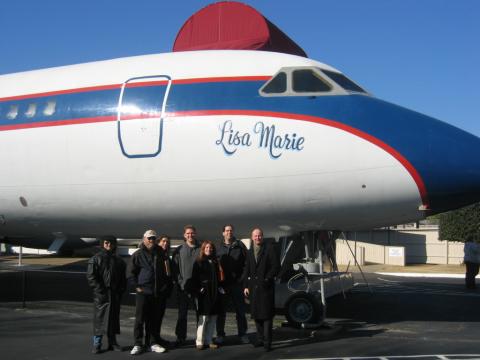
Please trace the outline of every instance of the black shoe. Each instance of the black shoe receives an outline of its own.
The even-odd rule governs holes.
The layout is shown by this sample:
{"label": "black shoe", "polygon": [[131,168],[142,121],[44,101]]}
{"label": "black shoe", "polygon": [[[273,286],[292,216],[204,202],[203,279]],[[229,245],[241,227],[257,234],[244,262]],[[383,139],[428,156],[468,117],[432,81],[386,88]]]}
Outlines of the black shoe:
{"label": "black shoe", "polygon": [[185,339],[176,339],[173,345],[175,347],[180,347],[184,345],[186,341]]}
{"label": "black shoe", "polygon": [[94,345],[93,349],[92,347],[92,352],[93,354],[97,354],[101,353],[101,345]]}
{"label": "black shoe", "polygon": [[108,350],[111,351],[115,351],[122,352],[123,350],[123,346],[122,348],[119,344],[115,343],[114,344],[110,344],[108,347]]}
{"label": "black shoe", "polygon": [[158,342],[159,344],[167,349],[171,349],[172,348],[172,344],[171,342],[160,337]]}
{"label": "black shoe", "polygon": [[264,342],[259,340],[258,340],[252,344],[254,345],[252,346],[256,347],[260,347],[264,346]]}
{"label": "black shoe", "polygon": [[266,352],[270,352],[272,349],[271,344],[269,343],[265,343],[264,346],[264,348]]}

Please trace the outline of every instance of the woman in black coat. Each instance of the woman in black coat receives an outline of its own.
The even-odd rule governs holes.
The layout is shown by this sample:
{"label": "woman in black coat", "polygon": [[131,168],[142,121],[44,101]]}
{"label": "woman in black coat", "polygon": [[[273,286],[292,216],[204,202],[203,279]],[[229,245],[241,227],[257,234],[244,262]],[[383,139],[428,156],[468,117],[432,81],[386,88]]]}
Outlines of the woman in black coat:
{"label": "woman in black coat", "polygon": [[264,346],[266,351],[270,351],[271,349],[273,319],[275,312],[275,277],[279,271],[280,267],[280,263],[274,248],[264,243],[263,238],[263,231],[259,228],[254,228],[251,236],[252,244],[247,254],[243,277],[244,281],[244,293],[250,300],[250,309],[251,315],[255,322],[257,330],[257,340],[254,346]]}
{"label": "woman in black coat", "polygon": [[108,350],[121,350],[116,340],[116,334],[120,334],[120,323],[119,318],[121,297],[126,288],[126,263],[115,253],[117,241],[115,237],[106,237],[101,240],[102,249],[88,261],[87,276],[88,283],[93,290],[94,310],[94,316],[93,320],[94,330],[94,342],[93,353],[99,353],[101,349],[103,335],[107,335],[109,344]]}
{"label": "woman in black coat", "polygon": [[[166,308],[167,300],[171,295],[173,287],[172,261],[170,257],[170,249],[171,245],[169,236],[164,234],[159,236],[158,241],[158,245],[163,251],[163,260],[165,271],[166,276],[165,280],[165,284],[160,291],[161,291],[161,300],[159,304],[159,314],[158,333],[160,336],[161,327],[163,320]],[[170,343],[166,340],[160,337],[159,339],[160,345],[170,347]]]}
{"label": "woman in black coat", "polygon": [[221,286],[224,279],[223,272],[217,260],[215,248],[214,244],[210,241],[204,241],[201,247],[199,256],[193,266],[191,282],[191,289],[196,301],[198,318],[197,336],[196,341],[197,349],[202,350],[208,347],[215,349],[219,346],[212,341],[215,328],[217,315],[221,305],[220,293],[224,293],[223,289]]}

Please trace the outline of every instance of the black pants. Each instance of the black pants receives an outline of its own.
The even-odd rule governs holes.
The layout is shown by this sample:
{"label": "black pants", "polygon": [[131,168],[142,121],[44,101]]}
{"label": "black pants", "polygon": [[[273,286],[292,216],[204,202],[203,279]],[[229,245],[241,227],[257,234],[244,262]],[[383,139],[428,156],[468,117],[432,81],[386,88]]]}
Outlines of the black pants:
{"label": "black pants", "polygon": [[140,294],[137,293],[136,298],[136,307],[134,329],[134,337],[135,345],[143,346],[143,329],[145,325],[145,345],[147,346],[160,343],[160,331],[161,325],[165,311],[166,301],[166,297],[156,297],[152,295]]}
{"label": "black pants", "polygon": [[264,343],[266,347],[271,345],[272,339],[272,333],[273,323],[272,319],[268,319],[264,320],[255,319],[255,323],[257,331],[257,340],[258,342],[262,342]]}
{"label": "black pants", "polygon": [[161,345],[165,345],[165,341],[161,337],[161,328],[166,309],[167,297],[165,296],[159,296],[156,301],[158,305],[155,307],[158,312],[158,317],[156,320],[156,322],[154,330],[156,335],[157,333],[158,338],[152,338],[149,332],[147,327],[147,323],[145,323],[145,344],[153,344],[155,343]]}
{"label": "black pants", "polygon": [[[189,304],[193,304],[193,298],[187,292],[183,290],[179,287],[177,287],[178,316],[176,326],[175,332],[177,339],[182,341],[186,340],[187,330],[187,325]],[[196,315],[197,319],[198,324],[198,312]],[[192,307],[196,310],[195,306]]]}
{"label": "black pants", "polygon": [[216,320],[217,334],[219,336],[226,336],[225,332],[226,310],[229,298],[231,300],[234,306],[236,314],[236,319],[237,325],[238,335],[241,336],[245,335],[247,331],[247,321],[245,313],[245,303],[243,291],[243,287],[239,284],[235,284],[225,288],[226,294],[222,295],[221,296],[222,305],[218,312],[217,321]]}
{"label": "black pants", "polygon": [[465,261],[466,267],[466,274],[465,281],[467,290],[468,289],[475,289],[476,287],[475,282],[475,278],[477,274],[478,276],[479,270],[479,265],[480,264],[471,262]]}

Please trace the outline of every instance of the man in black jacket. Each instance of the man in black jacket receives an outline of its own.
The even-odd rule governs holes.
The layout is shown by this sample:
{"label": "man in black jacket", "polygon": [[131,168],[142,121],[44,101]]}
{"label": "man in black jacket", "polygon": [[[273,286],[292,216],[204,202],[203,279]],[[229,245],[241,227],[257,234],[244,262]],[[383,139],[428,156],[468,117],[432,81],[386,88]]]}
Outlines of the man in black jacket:
{"label": "man in black jacket", "polygon": [[234,237],[234,228],[232,224],[228,224],[223,227],[222,233],[223,239],[222,243],[218,246],[217,253],[218,258],[224,273],[225,278],[223,287],[225,292],[221,297],[223,306],[219,310],[216,324],[217,330],[217,334],[216,343],[221,344],[224,342],[225,333],[226,305],[229,298],[234,306],[236,314],[236,319],[238,335],[242,343],[248,343],[247,330],[247,322],[245,312],[245,303],[243,291],[242,276],[245,263],[246,249],[245,245]]}
{"label": "man in black jacket", "polygon": [[118,344],[116,340],[116,334],[120,334],[120,325],[119,318],[121,297],[126,288],[126,263],[115,253],[117,241],[115,237],[105,237],[101,239],[101,250],[88,260],[87,278],[89,285],[93,289],[94,309],[94,335],[93,339],[94,343],[92,353],[97,354],[101,352],[102,341],[103,335],[107,335],[109,344],[108,350],[112,350],[121,351],[122,349]]}
{"label": "man in black jacket", "polygon": [[132,284],[136,291],[136,308],[134,328],[134,346],[130,353],[132,355],[136,355],[144,352],[143,343],[143,329],[145,324],[145,345],[153,352],[161,353],[167,351],[164,347],[160,345],[162,341],[160,337],[160,325],[162,321],[164,304],[171,291],[172,285],[172,277],[168,260],[168,256],[162,248],[158,246],[156,242],[157,236],[156,232],[152,230],[147,230],[144,235],[139,249],[132,255],[131,262],[130,279]]}
{"label": "man in black jacket", "polygon": [[257,331],[257,340],[254,345],[256,346],[264,346],[266,351],[270,351],[271,349],[273,319],[275,312],[275,277],[279,271],[280,267],[280,262],[273,246],[264,243],[263,236],[263,231],[259,228],[254,228],[251,235],[252,244],[247,254],[244,275],[244,295],[250,299],[250,309],[252,318],[254,319]]}

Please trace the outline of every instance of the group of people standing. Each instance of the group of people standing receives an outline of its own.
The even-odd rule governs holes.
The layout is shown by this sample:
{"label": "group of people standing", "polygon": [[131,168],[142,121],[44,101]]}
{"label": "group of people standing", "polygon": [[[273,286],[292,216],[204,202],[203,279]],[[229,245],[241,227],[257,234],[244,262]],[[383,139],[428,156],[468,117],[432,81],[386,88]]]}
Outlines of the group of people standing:
{"label": "group of people standing", "polygon": [[[264,242],[262,229],[254,228],[251,233],[251,245],[248,251],[243,243],[235,238],[233,225],[228,224],[222,228],[222,241],[217,248],[212,241],[206,240],[199,244],[195,227],[191,225],[184,226],[184,243],[175,249],[170,258],[170,238],[165,235],[158,236],[154,230],[146,230],[138,250],[132,255],[128,271],[130,283],[135,290],[136,300],[134,331],[134,345],[129,354],[136,355],[146,351],[162,353],[168,348],[182,346],[187,338],[187,316],[189,307],[193,306],[197,316],[196,346],[197,350],[216,349],[224,342],[225,332],[226,306],[230,300],[235,308],[238,336],[241,343],[248,343],[245,299],[249,299],[251,316],[255,321],[257,336],[254,346],[271,350],[272,332],[272,321],[274,314],[275,277],[280,267],[278,256],[273,248]],[[116,254],[116,238],[104,237],[101,242],[101,250],[88,261],[87,279],[93,290],[94,308],[94,322],[93,353],[100,353],[104,334],[108,339],[108,350],[122,351],[115,337],[120,331],[120,308],[121,298],[127,287],[127,266],[123,259]],[[173,345],[160,336],[167,301],[175,286],[177,295],[178,315],[175,331],[176,339]]]}

